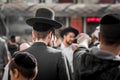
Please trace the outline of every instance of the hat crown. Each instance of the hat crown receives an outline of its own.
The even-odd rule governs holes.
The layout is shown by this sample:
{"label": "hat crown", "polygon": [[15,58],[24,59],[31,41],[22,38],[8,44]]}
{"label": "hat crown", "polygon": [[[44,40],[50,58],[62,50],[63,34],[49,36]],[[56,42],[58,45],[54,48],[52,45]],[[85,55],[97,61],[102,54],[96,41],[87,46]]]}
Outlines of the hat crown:
{"label": "hat crown", "polygon": [[103,25],[111,25],[120,24],[120,16],[119,18],[120,15],[118,14],[108,14],[104,16],[103,16],[101,20],[100,19],[100,24]]}
{"label": "hat crown", "polygon": [[71,27],[73,26],[68,26],[70,27],[64,28],[65,29],[61,30],[60,35],[62,37],[63,39],[63,37],[66,33],[73,32],[75,34],[75,38],[77,36],[79,32],[77,32],[79,31],[74,28]]}
{"label": "hat crown", "polygon": [[24,68],[29,69],[35,68],[37,65],[37,61],[35,57],[29,53],[27,52],[16,52],[16,54],[14,56],[14,60],[16,64]]}
{"label": "hat crown", "polygon": [[50,19],[54,20],[55,15],[53,11],[54,10],[52,10],[48,8],[39,8],[36,12],[35,17],[39,17],[43,18]]}

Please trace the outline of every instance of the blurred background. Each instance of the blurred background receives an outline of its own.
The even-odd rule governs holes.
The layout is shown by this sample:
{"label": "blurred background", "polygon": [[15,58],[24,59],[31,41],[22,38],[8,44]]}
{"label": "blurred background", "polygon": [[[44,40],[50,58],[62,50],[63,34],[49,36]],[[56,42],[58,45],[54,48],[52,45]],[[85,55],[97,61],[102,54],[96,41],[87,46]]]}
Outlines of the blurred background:
{"label": "blurred background", "polygon": [[36,9],[40,8],[41,7],[48,7],[54,10],[56,14],[56,20],[62,23],[63,25],[62,29],[63,28],[70,26],[71,26],[77,29],[80,33],[82,32],[86,33],[90,35],[95,29],[99,24],[100,18],[102,16],[105,14],[110,13],[119,13],[120,15],[120,3],[119,5],[120,0],[0,0],[0,36],[5,37],[9,37],[10,35],[14,35],[24,37],[26,40],[31,38],[31,27],[28,26],[25,22],[26,19],[32,17],[34,17]]}

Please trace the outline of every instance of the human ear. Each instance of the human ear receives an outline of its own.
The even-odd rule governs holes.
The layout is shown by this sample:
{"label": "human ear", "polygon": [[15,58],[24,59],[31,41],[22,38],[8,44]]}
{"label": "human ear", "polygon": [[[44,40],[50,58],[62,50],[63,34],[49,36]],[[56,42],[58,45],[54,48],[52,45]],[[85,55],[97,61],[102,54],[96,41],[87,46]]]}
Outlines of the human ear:
{"label": "human ear", "polygon": [[32,32],[32,40],[35,41],[35,33],[33,29]]}
{"label": "human ear", "polygon": [[13,73],[15,78],[19,78],[19,71],[16,69],[14,69],[14,73]]}
{"label": "human ear", "polygon": [[52,33],[51,31],[48,35],[48,39],[51,39],[52,37]]}

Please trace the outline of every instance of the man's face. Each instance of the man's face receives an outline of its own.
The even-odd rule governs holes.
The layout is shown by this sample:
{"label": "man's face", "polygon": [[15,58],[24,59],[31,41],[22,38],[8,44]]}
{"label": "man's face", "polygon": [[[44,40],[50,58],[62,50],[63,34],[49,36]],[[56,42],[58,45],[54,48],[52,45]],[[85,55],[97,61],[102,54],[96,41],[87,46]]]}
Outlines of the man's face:
{"label": "man's face", "polygon": [[76,35],[72,32],[67,33],[65,36],[64,34],[64,39],[68,45],[71,45],[73,43],[75,36]]}

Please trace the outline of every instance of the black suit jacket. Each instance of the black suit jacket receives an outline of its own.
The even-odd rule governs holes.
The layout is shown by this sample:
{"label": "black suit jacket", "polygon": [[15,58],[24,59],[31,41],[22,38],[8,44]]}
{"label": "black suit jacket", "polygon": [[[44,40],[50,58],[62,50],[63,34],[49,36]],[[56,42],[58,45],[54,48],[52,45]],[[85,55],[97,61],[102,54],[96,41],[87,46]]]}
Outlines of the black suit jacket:
{"label": "black suit jacket", "polygon": [[35,80],[68,80],[68,77],[65,65],[64,57],[61,52],[61,51],[55,49],[47,46],[43,43],[39,42],[37,42],[32,45],[32,46],[25,50],[24,51],[28,52],[35,56],[36,60],[37,58],[38,66],[38,74]]}
{"label": "black suit jacket", "polygon": [[[74,73],[70,72],[72,71],[71,68],[71,67],[66,56],[65,55],[66,61],[66,65],[68,69],[68,73],[70,80],[75,80],[75,76]],[[55,47],[52,47],[59,50],[61,50],[61,44]]]}

